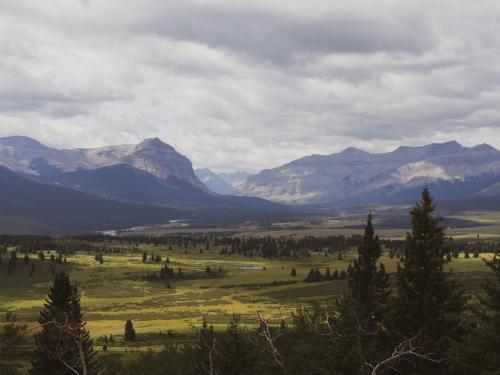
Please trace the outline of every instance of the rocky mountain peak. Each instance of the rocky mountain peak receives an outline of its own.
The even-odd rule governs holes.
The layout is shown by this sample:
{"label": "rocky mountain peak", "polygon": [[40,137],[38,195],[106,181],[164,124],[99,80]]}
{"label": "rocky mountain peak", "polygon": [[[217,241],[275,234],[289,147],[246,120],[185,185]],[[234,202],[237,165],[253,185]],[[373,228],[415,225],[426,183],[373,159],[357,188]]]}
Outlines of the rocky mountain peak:
{"label": "rocky mountain peak", "polygon": [[92,170],[122,164],[128,165],[148,173],[162,180],[176,179],[187,182],[193,186],[202,190],[206,190],[205,186],[198,180],[193,171],[191,161],[172,147],[158,138],[149,138],[136,145],[121,145],[87,149],[61,150],[47,147],[32,139],[25,137],[9,137],[0,139],[0,164],[12,170],[32,175],[41,173],[37,166],[44,165],[65,172],[71,172],[79,169]]}
{"label": "rocky mountain peak", "polygon": [[174,151],[174,148],[161,140],[160,138],[156,137],[152,138],[148,138],[141,142],[136,146],[136,149],[166,149],[170,151]]}
{"label": "rocky mountain peak", "polygon": [[[355,147],[347,147],[342,151],[336,154],[333,154],[329,156],[351,159],[362,158],[370,156],[370,153]],[[321,154],[320,157],[322,157]]]}
{"label": "rocky mountain peak", "polygon": [[428,145],[422,146],[410,147],[412,146],[400,146],[393,152],[397,153],[412,152],[447,152],[456,151],[460,150],[464,148],[461,144],[454,140],[442,143],[433,143]]}
{"label": "rocky mountain peak", "polygon": [[472,147],[472,150],[476,151],[493,152],[498,152],[498,150],[490,145],[486,143],[483,143]]}
{"label": "rocky mountain peak", "polygon": [[0,145],[3,146],[23,148],[28,148],[44,149],[48,149],[48,147],[42,144],[36,140],[25,136],[12,136],[0,138]]}
{"label": "rocky mountain peak", "polygon": [[366,153],[366,152],[362,150],[355,147],[348,147],[339,153],[342,154],[351,154]]}

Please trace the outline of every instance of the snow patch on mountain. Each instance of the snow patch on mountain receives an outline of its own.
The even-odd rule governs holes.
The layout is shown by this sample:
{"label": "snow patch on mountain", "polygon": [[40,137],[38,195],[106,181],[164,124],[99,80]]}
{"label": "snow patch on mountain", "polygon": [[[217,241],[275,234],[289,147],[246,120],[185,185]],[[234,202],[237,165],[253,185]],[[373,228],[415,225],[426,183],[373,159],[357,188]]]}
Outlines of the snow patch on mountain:
{"label": "snow patch on mountain", "polygon": [[449,181],[456,179],[463,179],[463,176],[457,176],[453,177],[447,174],[443,166],[437,165],[427,161],[421,161],[419,162],[411,163],[398,168],[394,176],[400,179],[400,184],[406,184],[415,179],[420,178],[424,178],[430,180],[436,181],[440,180]]}

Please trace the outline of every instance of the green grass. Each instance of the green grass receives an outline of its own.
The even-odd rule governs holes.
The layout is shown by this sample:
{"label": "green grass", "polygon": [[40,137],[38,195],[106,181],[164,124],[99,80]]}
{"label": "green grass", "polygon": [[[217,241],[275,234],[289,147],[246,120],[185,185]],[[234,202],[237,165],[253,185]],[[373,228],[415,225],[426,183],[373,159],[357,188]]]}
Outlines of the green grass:
{"label": "green grass", "polygon": [[[200,324],[203,316],[218,329],[225,327],[233,313],[241,314],[245,322],[253,325],[259,310],[274,318],[289,317],[296,307],[315,301],[326,302],[341,294],[347,285],[343,280],[311,284],[303,281],[311,267],[315,267],[341,270],[346,269],[354,254],[350,254],[351,259],[340,261],[317,253],[308,258],[283,260],[269,260],[219,255],[220,248],[213,248],[199,255],[199,249],[190,248],[184,255],[184,249],[176,248],[169,252],[166,247],[141,245],[138,252],[127,251],[123,254],[104,255],[104,265],[96,262],[93,255],[79,252],[68,257],[68,266],[54,265],[48,260],[40,261],[31,254],[31,261],[35,263],[35,276],[28,277],[30,266],[23,265],[21,256],[14,275],[7,275],[5,255],[0,268],[0,315],[9,310],[16,313],[18,321],[33,325],[36,320],[53,277],[51,269],[58,271],[64,269],[79,286],[82,296],[82,306],[93,338],[112,334],[118,337],[122,334],[125,320],[132,319],[139,336],[174,330],[179,333],[190,333],[191,323]],[[182,267],[186,273],[202,273],[208,265],[213,269],[223,268],[223,277],[173,281],[169,290],[163,281],[154,282],[142,281],[142,274],[160,271],[161,264],[142,264],[142,250],[162,255],[163,261],[169,256],[173,268]],[[450,265],[457,277],[471,294],[478,292],[488,270],[481,258],[459,259],[452,260]],[[389,273],[395,273],[397,261],[384,256],[383,261]],[[291,268],[297,269],[297,277],[291,277]]]}

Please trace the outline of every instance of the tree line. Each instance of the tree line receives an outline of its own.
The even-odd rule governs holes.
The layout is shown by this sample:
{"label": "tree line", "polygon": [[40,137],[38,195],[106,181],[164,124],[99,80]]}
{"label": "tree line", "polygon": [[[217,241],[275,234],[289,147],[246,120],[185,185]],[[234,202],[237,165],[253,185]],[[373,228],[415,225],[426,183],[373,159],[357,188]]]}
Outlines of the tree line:
{"label": "tree line", "polygon": [[[21,253],[37,253],[48,250],[63,254],[71,254],[77,251],[99,254],[120,254],[126,251],[139,252],[141,244],[165,247],[171,251],[175,247],[183,249],[187,253],[189,249],[197,249],[201,254],[205,250],[217,248],[221,255],[237,255],[251,257],[262,257],[268,259],[283,257],[309,257],[311,252],[316,252],[343,257],[350,250],[358,247],[363,240],[363,235],[333,235],[324,237],[308,236],[301,238],[295,238],[288,236],[273,237],[235,236],[231,234],[221,234],[213,235],[193,233],[173,234],[157,236],[151,235],[130,235],[121,237],[99,234],[59,237],[24,235],[0,235],[0,259],[9,249]],[[467,257],[478,257],[480,253],[500,251],[500,243],[486,239],[466,240],[456,240],[446,237],[443,246],[450,258],[457,257],[461,252]],[[406,246],[406,240],[379,239],[379,243],[390,257],[400,257]]]}

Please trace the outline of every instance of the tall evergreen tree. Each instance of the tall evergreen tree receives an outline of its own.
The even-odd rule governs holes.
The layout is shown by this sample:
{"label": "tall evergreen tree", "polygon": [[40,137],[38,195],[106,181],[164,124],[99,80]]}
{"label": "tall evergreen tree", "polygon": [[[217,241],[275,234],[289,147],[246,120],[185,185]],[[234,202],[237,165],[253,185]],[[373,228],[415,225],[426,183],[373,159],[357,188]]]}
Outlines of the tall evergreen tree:
{"label": "tall evergreen tree", "polygon": [[252,337],[246,330],[241,327],[241,319],[239,315],[233,315],[233,316],[226,332],[221,335],[216,347],[218,373],[222,375],[247,375],[256,374],[255,367],[259,353],[255,349],[254,343],[251,339]]}
{"label": "tall evergreen tree", "polygon": [[485,262],[493,272],[493,278],[487,279],[483,287],[485,294],[479,297],[481,303],[476,315],[479,319],[476,320],[477,327],[473,330],[469,336],[464,349],[465,354],[462,363],[463,373],[469,375],[500,375],[500,269],[500,262],[493,260]]}
{"label": "tall evergreen tree", "polygon": [[482,342],[486,346],[484,354],[487,358],[488,374],[500,375],[500,292],[500,262],[495,260],[486,262],[489,267],[490,267],[494,274],[494,280],[487,280],[484,286],[486,297],[482,299],[482,303],[486,308],[486,312],[483,316],[484,328],[483,327],[484,336]]}
{"label": "tall evergreen tree", "polygon": [[128,342],[132,342],[135,341],[136,337],[136,333],[134,327],[133,329],[133,324],[131,320],[127,320],[125,326],[124,341]]}
{"label": "tall evergreen tree", "polygon": [[[461,333],[461,315],[463,311],[465,302],[463,291],[451,277],[451,273],[444,270],[446,249],[444,247],[445,236],[444,229],[440,224],[440,220],[433,217],[435,205],[426,186],[422,192],[422,200],[415,205],[411,212],[412,229],[407,234],[406,247],[397,270],[397,296],[394,302],[392,314],[387,323],[392,326],[394,342],[399,342],[413,337],[424,352],[433,354],[434,359],[442,360],[454,357],[454,353],[449,352]],[[423,360],[418,363],[419,367],[425,374],[446,373],[446,363],[440,366],[430,361]]]}
{"label": "tall evergreen tree", "polygon": [[11,252],[11,256],[8,264],[7,273],[8,275],[12,275],[17,267],[17,255],[16,251],[12,251],[14,252]]}
{"label": "tall evergreen tree", "polygon": [[[43,309],[40,313],[38,321],[42,328],[40,333],[35,336],[36,348],[33,353],[31,375],[68,375],[77,372],[83,375],[85,366],[87,375],[94,375],[98,373],[98,367],[94,358],[95,354],[90,336],[85,327],[80,306],[80,296],[75,285],[71,283],[68,276],[64,273],[58,273],[55,278],[53,285],[50,289]],[[84,361],[80,360],[83,355]]]}
{"label": "tall evergreen tree", "polygon": [[336,340],[333,356],[340,372],[348,374],[364,374],[366,369],[365,363],[372,363],[377,362],[385,357],[385,350],[387,337],[382,326],[383,313],[386,309],[389,292],[388,276],[385,271],[384,264],[376,265],[382,253],[378,238],[374,233],[372,213],[369,213],[362,243],[358,246],[358,256],[349,272],[349,286],[348,293],[337,302],[337,311],[338,317],[335,327]]}
{"label": "tall evergreen tree", "polygon": [[389,292],[388,290],[389,286],[388,277],[383,264],[377,265],[378,260],[382,254],[381,245],[380,247],[378,236],[375,236],[372,213],[368,215],[363,241],[358,248],[358,257],[354,262],[349,274],[349,286],[351,297],[357,302],[358,308],[357,314],[360,320],[367,323],[380,321],[382,308],[386,305]]}

